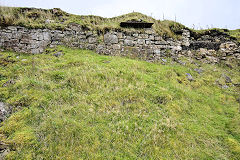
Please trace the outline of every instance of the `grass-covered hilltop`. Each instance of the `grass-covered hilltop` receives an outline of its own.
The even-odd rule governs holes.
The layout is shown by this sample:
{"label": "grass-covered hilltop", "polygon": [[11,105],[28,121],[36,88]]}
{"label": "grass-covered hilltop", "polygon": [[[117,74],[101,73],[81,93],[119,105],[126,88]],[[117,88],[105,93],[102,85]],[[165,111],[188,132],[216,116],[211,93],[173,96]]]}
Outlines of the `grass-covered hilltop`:
{"label": "grass-covered hilltop", "polygon": [[[137,12],[135,12],[116,17],[110,18],[104,18],[99,16],[89,15],[90,16],[75,15],[67,13],[58,8],[50,9],[25,8],[7,7],[0,7],[0,26],[5,26],[16,25],[23,26],[29,28],[38,28],[59,29],[63,29],[67,27],[70,23],[76,23],[81,25],[87,29],[94,30],[99,32],[103,32],[107,30],[124,30],[119,24],[124,21],[135,19],[137,20],[140,19],[144,21],[154,23],[153,28],[157,33],[163,36],[177,38],[178,34],[181,29],[188,28],[183,25],[174,21],[166,20],[161,21]],[[201,30],[199,31],[195,30],[191,30],[194,35],[203,35],[207,33],[212,30],[217,30],[217,31],[225,33],[238,40],[240,40],[240,29],[235,30],[219,29],[210,29],[208,30]]]}
{"label": "grass-covered hilltop", "polygon": [[[222,63],[225,56],[217,63],[209,63],[193,57],[188,57],[183,55],[170,57],[170,56],[161,57],[156,61],[147,62],[140,58],[133,55],[106,56],[97,54],[95,50],[89,50],[67,47],[60,44],[52,47],[48,46],[41,54],[35,54],[15,52],[0,48],[0,159],[13,160],[45,160],[112,159],[121,160],[129,159],[178,160],[185,159],[240,160],[240,61],[231,61],[233,57],[226,63]],[[55,33],[67,29],[70,24],[74,23],[79,24],[87,31],[95,31],[101,33],[113,30],[137,30],[132,28],[122,28],[119,24],[124,21],[141,19],[146,22],[154,22],[153,29],[159,35],[175,40],[181,38],[180,29],[190,30],[191,34],[196,37],[210,33],[221,33],[229,36],[235,43],[223,43],[226,49],[222,53],[218,50],[213,53],[210,49],[186,50],[187,54],[199,55],[199,57],[222,54],[233,55],[231,48],[239,48],[238,42],[240,35],[240,30],[215,29],[195,31],[175,22],[166,20],[160,21],[139,13],[132,13],[112,18],[104,18],[96,16],[82,16],[69,14],[59,9],[44,10],[46,9],[0,7],[0,29],[10,27],[0,35],[4,36],[11,35],[4,40],[6,45],[20,43],[19,47],[28,46],[28,42],[39,43],[46,38],[52,42],[51,36],[42,36],[31,35],[35,39],[31,39],[25,35],[18,39],[9,39],[17,35],[18,28],[8,26],[20,26],[32,29],[53,29]],[[238,54],[239,50],[232,49]],[[13,30],[15,34],[8,34]],[[25,34],[31,33],[23,30]],[[33,33],[41,33],[37,31]]]}

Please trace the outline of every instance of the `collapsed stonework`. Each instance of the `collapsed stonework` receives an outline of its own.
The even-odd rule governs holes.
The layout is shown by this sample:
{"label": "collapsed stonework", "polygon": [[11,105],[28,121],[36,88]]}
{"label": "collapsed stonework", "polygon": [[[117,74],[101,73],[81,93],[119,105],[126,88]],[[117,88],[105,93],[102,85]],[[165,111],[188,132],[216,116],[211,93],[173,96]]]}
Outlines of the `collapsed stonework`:
{"label": "collapsed stonework", "polygon": [[240,45],[224,36],[218,36],[206,35],[196,38],[192,37],[189,30],[182,30],[182,37],[179,41],[172,38],[164,38],[155,33],[152,29],[146,29],[141,33],[136,30],[136,32],[118,31],[109,31],[105,33],[98,33],[94,31],[85,30],[79,24],[72,24],[63,31],[59,30],[39,29],[29,29],[18,26],[10,26],[0,29],[0,47],[6,49],[20,52],[36,54],[44,52],[45,48],[50,47],[55,47],[58,45],[65,45],[71,47],[95,50],[97,53],[107,55],[132,55],[150,61],[156,61],[166,56],[173,57],[186,56],[200,60],[204,60],[216,63],[222,60],[236,59],[240,61]]}

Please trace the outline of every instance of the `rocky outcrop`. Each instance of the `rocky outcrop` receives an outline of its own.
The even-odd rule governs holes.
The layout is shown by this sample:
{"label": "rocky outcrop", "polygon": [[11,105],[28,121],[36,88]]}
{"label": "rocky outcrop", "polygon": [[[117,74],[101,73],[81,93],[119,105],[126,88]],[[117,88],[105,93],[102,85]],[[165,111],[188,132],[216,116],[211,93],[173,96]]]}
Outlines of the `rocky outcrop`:
{"label": "rocky outcrop", "polygon": [[[0,123],[7,119],[10,115],[12,113],[12,109],[13,107],[5,103],[1,102],[0,103]],[[6,155],[10,152],[9,147],[9,146],[0,140],[0,160],[5,158]],[[3,135],[1,134],[0,134],[0,138],[1,140]]]}
{"label": "rocky outcrop", "polygon": [[0,29],[0,47],[18,52],[30,53],[35,54],[42,53],[46,47],[54,47],[58,45],[67,45],[65,46],[80,48],[94,50],[99,54],[112,55],[133,55],[149,61],[157,61],[166,56],[176,57],[181,56],[186,56],[201,60],[203,59],[207,61],[216,63],[222,60],[233,59],[240,59],[240,48],[238,44],[227,37],[219,33],[212,32],[207,35],[202,35],[197,37],[193,35],[187,30],[182,30],[182,39],[178,40],[170,38],[164,38],[155,33],[152,29],[145,29],[144,32],[135,31],[130,32],[116,31],[109,31],[104,34],[93,31],[86,30],[79,25],[74,23],[69,25],[69,27],[64,30],[34,29],[29,29],[17,26],[10,26]]}
{"label": "rocky outcrop", "polygon": [[12,111],[12,107],[7,104],[3,103],[4,102],[0,102],[0,123],[4,121],[11,113]]}

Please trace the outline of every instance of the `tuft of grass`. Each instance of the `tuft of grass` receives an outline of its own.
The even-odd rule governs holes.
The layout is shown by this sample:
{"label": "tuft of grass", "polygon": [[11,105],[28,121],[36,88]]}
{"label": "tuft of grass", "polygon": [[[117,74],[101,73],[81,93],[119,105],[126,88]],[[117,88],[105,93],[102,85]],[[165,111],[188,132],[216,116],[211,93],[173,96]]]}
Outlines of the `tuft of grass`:
{"label": "tuft of grass", "polygon": [[[11,63],[0,63],[0,94],[0,100],[15,106],[16,112],[0,125],[0,133],[6,135],[1,137],[1,141],[9,145],[11,151],[5,159],[235,159],[239,159],[240,132],[239,127],[239,105],[236,99],[239,97],[240,88],[228,83],[229,88],[223,89],[215,82],[225,74],[232,78],[233,83],[239,83],[240,79],[239,68],[229,69],[219,65],[201,64],[199,61],[197,66],[183,58],[187,65],[182,66],[173,62],[169,59],[166,65],[119,57],[113,57],[98,55],[91,51],[58,47],[65,55],[56,58],[50,50],[45,54],[37,55],[31,55],[9,52],[3,52],[0,61],[6,58],[12,59]],[[193,70],[200,66],[205,71],[199,75]],[[190,73],[195,80],[190,82],[186,77],[186,73]],[[2,85],[9,80],[14,80],[16,83],[6,86]],[[32,62],[35,61],[34,72]],[[222,85],[226,85],[224,81],[221,81]]]}

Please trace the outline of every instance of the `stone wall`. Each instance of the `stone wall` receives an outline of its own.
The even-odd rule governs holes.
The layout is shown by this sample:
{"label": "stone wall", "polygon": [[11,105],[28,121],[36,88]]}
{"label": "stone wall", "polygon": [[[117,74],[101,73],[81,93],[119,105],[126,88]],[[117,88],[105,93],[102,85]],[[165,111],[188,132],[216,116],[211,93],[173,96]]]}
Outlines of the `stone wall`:
{"label": "stone wall", "polygon": [[187,56],[201,60],[206,60],[210,62],[218,62],[221,60],[236,59],[240,60],[240,46],[236,42],[230,41],[227,37],[209,36],[205,35],[196,39],[191,36],[189,30],[182,30],[182,39],[178,40],[170,38],[164,38],[158,35],[151,29],[146,29],[141,33],[136,30],[136,32],[111,31],[104,33],[99,33],[92,31],[85,31],[80,25],[72,24],[63,31],[58,30],[40,29],[29,29],[17,26],[11,26],[0,29],[0,47],[6,49],[20,52],[36,54],[41,53],[48,47],[54,47],[58,45],[67,45],[65,46],[80,48],[94,50],[99,54],[112,55],[132,55],[150,61],[156,61],[164,57],[168,56],[172,57]]}

